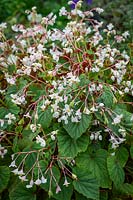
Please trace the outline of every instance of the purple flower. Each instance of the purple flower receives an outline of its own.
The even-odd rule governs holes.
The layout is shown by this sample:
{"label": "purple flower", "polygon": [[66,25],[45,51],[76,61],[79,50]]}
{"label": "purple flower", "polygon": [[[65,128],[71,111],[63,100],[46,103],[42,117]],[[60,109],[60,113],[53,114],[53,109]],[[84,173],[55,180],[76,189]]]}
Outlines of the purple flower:
{"label": "purple flower", "polygon": [[90,5],[91,3],[92,5],[92,0],[86,0],[86,3]]}
{"label": "purple flower", "polygon": [[74,9],[75,9],[75,7],[76,3],[80,0],[73,0],[73,4],[71,4],[71,8]]}
{"label": "purple flower", "polygon": [[[71,4],[71,9],[75,9],[75,6],[79,0],[73,0],[73,4]],[[92,4],[92,0],[85,0],[88,5]]]}

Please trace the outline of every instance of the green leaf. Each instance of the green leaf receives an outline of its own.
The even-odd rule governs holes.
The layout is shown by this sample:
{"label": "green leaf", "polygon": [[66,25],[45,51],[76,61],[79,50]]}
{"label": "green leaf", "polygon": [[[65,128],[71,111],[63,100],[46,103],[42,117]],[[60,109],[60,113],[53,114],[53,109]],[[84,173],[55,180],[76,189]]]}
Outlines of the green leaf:
{"label": "green leaf", "polygon": [[132,160],[133,158],[133,145],[131,145],[130,149],[130,153]]}
{"label": "green leaf", "polygon": [[19,151],[18,140],[18,136],[15,136],[13,140],[13,147],[12,148],[13,152],[18,152]]}
{"label": "green leaf", "polygon": [[88,169],[84,169],[84,170],[77,167],[76,166],[73,170],[73,173],[77,175],[77,180],[74,180],[73,183],[75,190],[80,193],[84,196],[88,198],[95,199],[99,199],[99,186],[98,182],[92,175],[89,171]]}
{"label": "green leaf", "polygon": [[19,148],[21,151],[25,148],[29,146],[31,146],[32,142],[29,138],[28,136],[27,138],[25,137],[21,139],[21,138],[18,139],[17,144]]}
{"label": "green leaf", "polygon": [[[30,153],[26,158],[25,163],[26,168],[29,169],[33,166],[37,159],[37,153],[36,152],[32,152],[34,153]],[[26,147],[24,150],[24,151],[28,152],[28,147],[26,151]],[[25,155],[26,155],[26,154],[25,153]]]}
{"label": "green leaf", "polygon": [[127,128],[127,130],[131,131],[131,129],[133,126],[133,124],[131,120],[132,115],[133,114],[129,112],[124,109],[122,109],[118,106],[117,105],[114,111],[115,112],[119,115],[122,114],[123,115],[122,122],[123,126],[124,124],[124,128]]}
{"label": "green leaf", "polygon": [[[0,107],[0,119],[4,119],[6,117],[4,116],[8,114],[8,110],[4,107]],[[1,122],[0,125],[0,129],[2,130],[6,128],[7,128],[8,124],[7,123],[3,123],[5,124],[1,127]]]}
{"label": "green leaf", "polygon": [[47,93],[46,92],[44,89],[43,84],[42,86],[35,84],[31,84],[33,85],[30,85],[28,93],[28,95],[33,97],[32,100],[34,101],[38,100],[39,97]]}
{"label": "green leaf", "polygon": [[133,184],[124,183],[120,188],[119,188],[122,193],[128,195],[133,195]]}
{"label": "green leaf", "polygon": [[10,200],[36,200],[36,196],[35,191],[32,187],[32,189],[28,189],[24,186],[26,185],[22,183],[17,184],[12,190],[11,190],[9,194]]}
{"label": "green leaf", "polygon": [[87,53],[91,55],[95,53],[94,52],[93,50],[87,50]]}
{"label": "green leaf", "polygon": [[82,200],[80,199],[85,200],[92,200],[89,198],[87,198],[81,194],[80,194],[76,192],[75,194],[76,200]]}
{"label": "green leaf", "polygon": [[64,127],[65,129],[72,138],[76,139],[80,137],[89,127],[91,123],[92,117],[93,116],[89,115],[83,114],[80,122],[76,123],[74,123],[69,120],[68,124],[64,124]]}
{"label": "green leaf", "polygon": [[0,166],[0,192],[2,192],[7,186],[10,176],[10,171],[8,167],[6,166]]}
{"label": "green leaf", "polygon": [[104,86],[104,90],[102,94],[97,100],[99,103],[104,103],[105,106],[111,108],[113,104],[114,95],[113,94],[109,88],[105,87]]}
{"label": "green leaf", "polygon": [[107,158],[107,165],[109,173],[111,179],[114,183],[115,185],[119,185],[123,184],[125,178],[125,174],[123,169],[121,165],[117,160],[115,156],[111,156]]}
{"label": "green leaf", "polygon": [[129,154],[126,148],[124,147],[119,147],[116,152],[116,158],[119,162],[122,168],[123,167],[124,167],[128,159]]}
{"label": "green leaf", "polygon": [[84,135],[77,139],[78,140],[71,138],[66,132],[62,132],[57,135],[58,140],[59,154],[62,156],[75,157],[80,152],[84,152],[86,150],[89,143],[89,137],[86,135]]}
{"label": "green leaf", "polygon": [[7,113],[8,115],[8,110],[4,107],[0,107],[0,119],[3,119],[4,118]]}
{"label": "green leaf", "polygon": [[16,105],[10,100],[8,99],[6,103],[6,104],[8,108],[8,112],[12,112],[11,113],[16,115],[20,112],[20,108]]}
{"label": "green leaf", "polygon": [[79,166],[81,168],[85,169],[87,168],[93,175],[95,177],[99,180],[100,184],[100,186],[104,188],[108,188],[110,184],[110,179],[108,174],[107,165],[107,151],[102,149],[100,149],[95,152],[93,150],[92,153],[90,148],[87,152],[82,153],[77,157],[76,162],[77,166]]}
{"label": "green leaf", "polygon": [[40,109],[38,109],[38,124],[41,124],[43,129],[45,129],[49,127],[52,120],[52,116],[51,109],[49,106],[45,111],[43,111]]}

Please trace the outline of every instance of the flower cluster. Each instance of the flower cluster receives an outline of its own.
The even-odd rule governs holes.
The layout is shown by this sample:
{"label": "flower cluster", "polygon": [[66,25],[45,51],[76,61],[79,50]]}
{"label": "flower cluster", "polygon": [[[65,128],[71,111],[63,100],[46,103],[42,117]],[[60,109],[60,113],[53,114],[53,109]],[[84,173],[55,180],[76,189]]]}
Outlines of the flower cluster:
{"label": "flower cluster", "polygon": [[[32,176],[30,181],[29,184],[26,185],[26,188],[30,188],[33,187],[34,183],[36,185],[44,184],[48,181],[47,180],[44,176],[39,164],[38,157],[37,158],[36,162],[34,164],[28,171],[28,172],[25,173],[24,170],[24,164],[26,159],[29,155],[31,153],[23,153],[26,154],[22,160],[21,161],[18,167],[16,165],[17,159],[18,159],[20,155],[18,153],[17,157],[14,153],[12,156],[12,160],[13,160],[10,165],[9,167],[15,167],[15,169],[11,171],[16,175],[18,175],[20,180],[27,182],[28,180],[28,175],[30,172],[31,170],[32,172]],[[33,176],[35,175],[34,172],[35,167],[39,168],[38,169],[37,178],[35,178],[35,181]]]}
{"label": "flower cluster", "polygon": [[0,143],[0,154],[1,158],[5,158],[4,157],[7,152],[7,148],[6,150],[4,146],[3,148]]}

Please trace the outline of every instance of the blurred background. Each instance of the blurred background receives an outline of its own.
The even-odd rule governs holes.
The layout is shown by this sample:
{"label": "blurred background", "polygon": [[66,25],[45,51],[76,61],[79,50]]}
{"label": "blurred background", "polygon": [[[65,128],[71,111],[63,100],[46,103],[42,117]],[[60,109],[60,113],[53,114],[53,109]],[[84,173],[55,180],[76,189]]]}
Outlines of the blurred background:
{"label": "blurred background", "polygon": [[[70,6],[67,5],[68,0],[0,0],[0,23],[3,22],[7,22],[12,25],[12,24],[17,23],[22,23],[26,22],[26,19],[25,10],[28,10],[35,6],[37,7],[37,12],[42,14],[44,16],[51,12],[58,13],[58,10],[63,6],[68,7],[66,8],[70,9]],[[113,23],[115,25],[116,29],[120,31],[121,32],[128,30],[129,30],[131,35],[133,34],[133,0],[84,0],[84,10],[87,10],[94,7],[100,7],[104,9],[105,11],[102,15],[101,17],[105,24],[109,23]],[[60,19],[59,19],[58,23],[60,23],[57,25],[63,26],[63,22],[64,18]]]}

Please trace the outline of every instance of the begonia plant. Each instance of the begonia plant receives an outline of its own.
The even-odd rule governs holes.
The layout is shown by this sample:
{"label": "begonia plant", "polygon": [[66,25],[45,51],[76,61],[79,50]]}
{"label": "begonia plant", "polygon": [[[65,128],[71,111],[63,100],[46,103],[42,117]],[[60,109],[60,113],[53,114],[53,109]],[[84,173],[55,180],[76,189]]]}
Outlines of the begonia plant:
{"label": "begonia plant", "polygon": [[[0,77],[1,81],[0,136],[1,145],[0,148],[1,163],[0,170],[0,188],[2,200],[8,199],[13,200],[58,199],[56,200],[85,200],[89,199],[100,200],[129,198],[133,196],[133,182],[132,178],[133,170],[132,166],[133,162],[133,127],[132,98],[133,92],[132,69],[130,61],[130,55],[124,50],[120,50],[121,43],[126,41],[130,32],[127,31],[119,35],[112,24],[103,27],[103,23],[96,20],[95,15],[100,14],[104,9],[96,8],[82,12],[81,6],[83,1],[77,1],[73,10],[67,11],[65,7],[62,7],[59,12],[59,17],[65,17],[69,20],[63,29],[58,29],[55,25],[55,21],[57,16],[52,13],[45,17],[38,15],[34,6],[31,11],[27,11],[28,19],[28,25],[16,24],[12,26],[12,38],[6,38],[4,31],[7,26],[5,23],[0,24]],[[73,5],[73,0],[68,3]]]}

